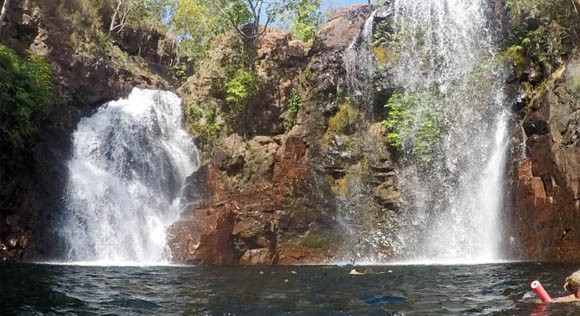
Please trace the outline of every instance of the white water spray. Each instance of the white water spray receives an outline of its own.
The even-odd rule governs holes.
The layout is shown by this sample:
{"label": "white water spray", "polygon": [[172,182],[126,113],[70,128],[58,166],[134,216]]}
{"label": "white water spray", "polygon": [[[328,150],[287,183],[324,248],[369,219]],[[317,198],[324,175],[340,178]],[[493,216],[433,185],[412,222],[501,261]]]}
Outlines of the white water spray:
{"label": "white water spray", "polygon": [[[345,56],[350,92],[356,101],[364,103],[367,109],[373,106],[373,94],[380,88],[395,89],[398,94],[400,120],[405,127],[395,132],[401,143],[398,173],[399,188],[402,198],[401,209],[391,217],[396,227],[383,230],[377,225],[355,235],[377,248],[391,249],[397,260],[404,262],[476,263],[502,260],[502,215],[505,193],[504,179],[509,138],[508,118],[503,90],[506,74],[496,61],[497,50],[495,40],[490,26],[488,0],[396,0],[372,14]],[[381,66],[385,73],[377,74],[376,49],[386,57]],[[370,251],[361,257],[372,261],[382,255]],[[387,42],[378,47],[374,46],[375,35]],[[375,83],[375,78],[383,81]]]}
{"label": "white water spray", "polygon": [[422,166],[409,148],[404,148],[403,168],[399,178],[403,195],[407,202],[402,213],[411,218],[402,221],[397,248],[403,258],[411,260],[433,260],[465,262],[487,262],[501,259],[501,214],[504,203],[504,176],[509,133],[503,90],[504,74],[497,69],[495,43],[486,18],[486,1],[440,0],[434,1],[412,0],[396,0],[394,6],[399,61],[394,70],[394,80],[406,97],[420,96],[414,124],[408,133],[399,136],[409,144],[416,143],[427,115],[441,127],[442,134],[432,151],[434,159]]}
{"label": "white water spray", "polygon": [[374,10],[366,21],[363,28],[357,37],[355,37],[345,52],[343,57],[350,97],[359,104],[369,104],[373,102],[374,80],[376,69],[376,59],[372,51],[372,46],[373,24],[377,11],[378,10]]}
{"label": "white water spray", "polygon": [[97,261],[117,264],[125,262],[144,263],[161,263],[170,260],[166,242],[166,229],[178,218],[180,211],[180,192],[186,177],[199,166],[197,151],[190,136],[182,128],[182,112],[180,99],[174,93],[149,90],[134,89],[128,98],[108,103],[92,116],[81,120],[73,136],[73,156],[69,163],[69,177],[66,196],[67,215],[61,232],[69,247],[68,260],[88,262]]}

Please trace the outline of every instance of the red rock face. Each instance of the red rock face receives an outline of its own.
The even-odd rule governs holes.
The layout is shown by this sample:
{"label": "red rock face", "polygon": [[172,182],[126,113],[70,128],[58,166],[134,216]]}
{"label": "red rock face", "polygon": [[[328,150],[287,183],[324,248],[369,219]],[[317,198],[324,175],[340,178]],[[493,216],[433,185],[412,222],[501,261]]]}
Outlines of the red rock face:
{"label": "red rock face", "polygon": [[201,168],[188,180],[206,184],[207,191],[182,214],[182,219],[172,227],[169,243],[173,251],[173,259],[179,262],[200,262],[208,264],[268,264],[313,261],[331,255],[317,248],[318,256],[310,256],[306,259],[303,253],[316,252],[294,244],[285,245],[282,241],[288,241],[292,236],[306,233],[317,234],[317,225],[324,221],[316,208],[311,208],[306,204],[316,200],[311,195],[315,193],[311,169],[306,159],[306,148],[304,140],[297,136],[289,136],[279,139],[279,143],[268,137],[257,137],[249,141],[247,146],[238,135],[233,135],[224,141],[212,164]]}
{"label": "red rock face", "polygon": [[528,138],[526,144],[528,158],[516,166],[516,183],[513,194],[513,202],[517,231],[524,251],[528,259],[555,261],[580,261],[580,193],[579,189],[580,179],[580,101],[580,86],[576,82],[580,76],[580,63],[573,61],[568,64],[562,77],[554,81],[543,99],[536,105],[536,109],[525,118],[523,125]]}

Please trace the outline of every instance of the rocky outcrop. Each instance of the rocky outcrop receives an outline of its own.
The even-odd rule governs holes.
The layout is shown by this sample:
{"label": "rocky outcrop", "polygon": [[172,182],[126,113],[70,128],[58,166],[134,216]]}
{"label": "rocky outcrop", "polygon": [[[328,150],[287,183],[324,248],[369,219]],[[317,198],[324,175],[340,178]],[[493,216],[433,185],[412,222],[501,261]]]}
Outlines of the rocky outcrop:
{"label": "rocky outcrop", "polygon": [[561,261],[580,261],[580,215],[580,59],[574,57],[553,74],[547,82],[544,95],[533,104],[533,110],[523,118],[522,127],[525,134],[526,157],[519,161],[516,167],[516,180],[513,196],[513,207],[516,217],[516,227],[526,258],[536,260]]}
{"label": "rocky outcrop", "polygon": [[332,256],[336,249],[331,243],[317,243],[308,247],[301,244],[301,240],[320,240],[333,233],[335,225],[332,201],[321,199],[327,189],[319,184],[308,161],[306,144],[303,137],[295,131],[277,138],[259,136],[247,141],[235,134],[222,140],[212,162],[196,171],[188,180],[188,190],[192,190],[197,197],[182,215],[182,219],[172,227],[169,243],[173,251],[174,259],[181,262],[199,261],[214,264],[259,264],[320,262]]}
{"label": "rocky outcrop", "polygon": [[217,37],[212,43],[212,47],[207,58],[201,61],[196,73],[179,89],[179,94],[183,97],[186,112],[193,113],[198,112],[195,122],[188,122],[187,126],[193,134],[197,136],[203,145],[213,142],[213,135],[207,135],[212,128],[208,123],[204,124],[199,122],[217,121],[214,125],[218,126],[222,131],[220,136],[225,137],[232,132],[249,137],[260,135],[277,135],[285,132],[283,113],[291,93],[297,86],[297,80],[299,72],[305,66],[307,49],[304,43],[296,40],[292,40],[289,34],[273,28],[268,28],[260,39],[257,47],[255,68],[256,72],[255,83],[258,88],[256,93],[247,100],[248,106],[244,105],[243,111],[226,102],[227,86],[238,71],[248,68],[247,57],[238,34],[234,32],[227,33]]}
{"label": "rocky outcrop", "polygon": [[104,102],[124,95],[135,86],[147,88],[169,88],[168,80],[163,78],[164,66],[156,63],[163,59],[154,53],[164,36],[153,31],[146,35],[139,31],[129,29],[113,38],[107,36],[97,10],[84,2],[76,0],[54,1],[10,1],[0,25],[0,41],[22,54],[34,54],[44,58],[52,65],[56,94],[55,105],[39,125],[39,130],[35,139],[30,140],[29,147],[10,155],[4,152],[0,153],[0,260],[44,259],[58,257],[62,250],[60,242],[53,230],[63,209],[62,197],[67,175],[66,161],[70,153],[70,136],[78,121],[84,116],[89,115],[94,107]]}
{"label": "rocky outcrop", "polygon": [[[258,53],[257,71],[262,78],[271,75],[273,86],[263,87],[259,94],[261,100],[287,100],[292,90],[301,92],[301,105],[296,126],[282,135],[278,115],[284,111],[285,102],[271,102],[267,109],[258,103],[256,108],[270,116],[254,114],[249,117],[250,125],[260,127],[251,131],[259,135],[244,139],[242,134],[232,134],[220,140],[210,162],[195,173],[190,179],[193,201],[171,230],[170,246],[177,262],[202,262],[212,264],[266,264],[319,263],[333,260],[356,257],[357,252],[371,249],[378,253],[386,254],[390,251],[362,236],[349,234],[350,225],[357,225],[356,230],[362,232],[365,226],[385,225],[390,210],[395,209],[400,200],[384,127],[369,120],[343,97],[347,86],[344,59],[345,52],[361,30],[372,9],[366,6],[354,6],[338,10],[319,31],[307,57],[301,55],[305,46],[298,41],[288,42],[280,31],[272,31],[261,44]],[[197,99],[213,92],[208,80],[201,80],[199,75],[189,80],[184,93],[191,92],[190,98]],[[193,183],[206,183],[205,190]],[[303,62],[291,62],[302,58]]]}
{"label": "rocky outcrop", "polygon": [[[11,1],[10,9],[6,12],[0,34],[0,38],[4,44],[23,53],[28,51],[45,58],[52,63],[59,96],[66,104],[79,105],[97,105],[126,94],[135,86],[147,88],[169,88],[169,83],[159,75],[163,74],[163,66],[156,63],[163,59],[151,51],[156,51],[164,36],[152,30],[148,36],[139,31],[128,29],[121,34],[115,34],[114,38],[108,37],[99,12],[95,7],[83,5],[81,1],[76,0],[56,1],[36,1]],[[144,62],[148,67],[141,67]]]}

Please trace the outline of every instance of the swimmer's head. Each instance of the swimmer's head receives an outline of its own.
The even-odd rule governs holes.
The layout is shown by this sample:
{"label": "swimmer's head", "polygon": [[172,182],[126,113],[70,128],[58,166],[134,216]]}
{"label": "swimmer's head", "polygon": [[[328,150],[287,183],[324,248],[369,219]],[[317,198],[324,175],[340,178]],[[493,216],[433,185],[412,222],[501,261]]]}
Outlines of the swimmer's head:
{"label": "swimmer's head", "polygon": [[580,292],[580,270],[579,270],[573,273],[565,279],[564,290],[572,294],[577,294],[579,290]]}

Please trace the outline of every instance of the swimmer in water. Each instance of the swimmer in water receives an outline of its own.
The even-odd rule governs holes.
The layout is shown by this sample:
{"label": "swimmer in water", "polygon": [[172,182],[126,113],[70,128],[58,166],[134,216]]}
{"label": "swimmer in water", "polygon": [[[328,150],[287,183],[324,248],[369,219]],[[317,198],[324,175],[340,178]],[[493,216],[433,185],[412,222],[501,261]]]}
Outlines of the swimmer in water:
{"label": "swimmer in water", "polygon": [[348,273],[351,275],[363,275],[367,273],[364,272],[360,272],[355,269],[353,269]]}
{"label": "swimmer in water", "polygon": [[580,269],[570,275],[565,280],[564,288],[570,295],[553,299],[553,302],[563,302],[580,301]]}

